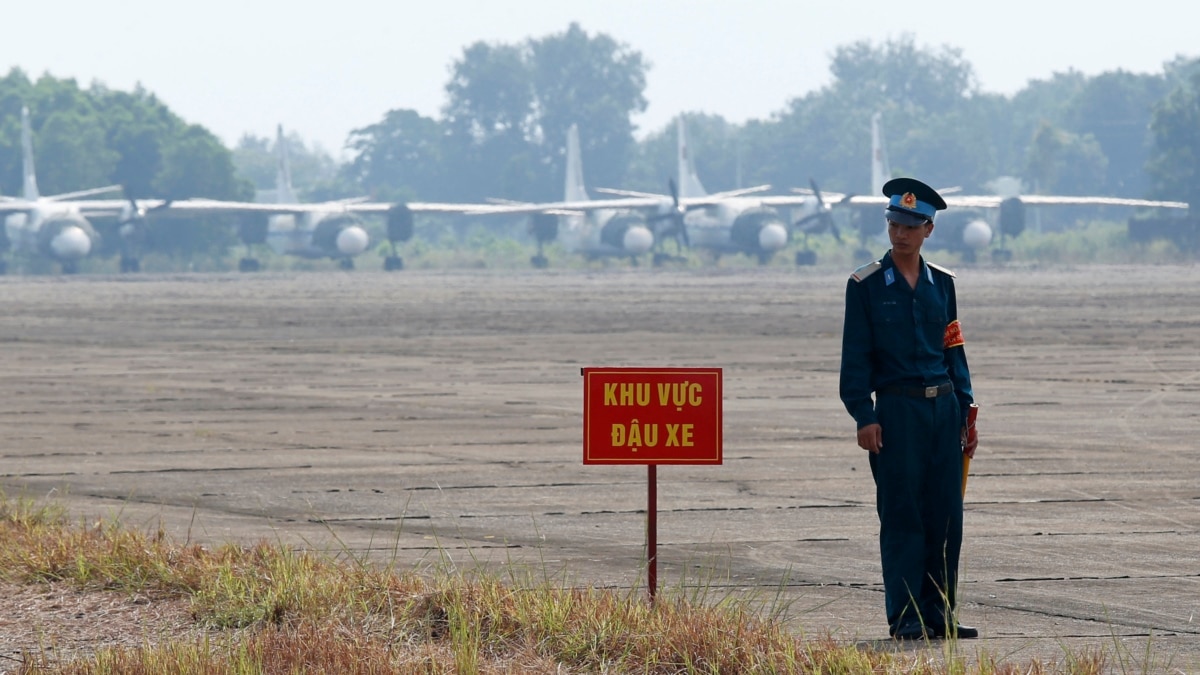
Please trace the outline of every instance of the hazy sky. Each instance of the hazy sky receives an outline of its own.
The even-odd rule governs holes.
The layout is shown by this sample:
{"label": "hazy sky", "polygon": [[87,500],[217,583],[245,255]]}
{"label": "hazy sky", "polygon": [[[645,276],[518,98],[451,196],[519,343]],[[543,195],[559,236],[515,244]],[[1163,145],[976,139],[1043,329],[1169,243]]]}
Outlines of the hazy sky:
{"label": "hazy sky", "polygon": [[575,20],[591,35],[601,31],[641,52],[651,65],[647,81],[648,111],[635,119],[642,131],[658,130],[680,111],[717,113],[733,122],[770,116],[792,98],[828,84],[829,57],[836,47],[867,38],[877,43],[908,33],[923,47],[953,46],[962,49],[985,91],[1011,94],[1029,81],[1074,68],[1090,75],[1117,69],[1142,73],[1161,72],[1162,64],[1177,55],[1200,56],[1200,3],[1166,0],[1072,2],[1053,0],[978,3],[942,0],[875,1],[801,0],[493,0],[323,0],[118,0],[12,0],[2,11],[6,29],[0,42],[0,68],[19,66],[33,78],[45,72],[127,90],[139,82],[188,121],[203,124],[232,146],[243,133],[271,136],[278,122],[337,155],[351,129],[376,122],[391,108],[409,108],[438,117],[451,65],[473,41],[512,43],[560,32]]}

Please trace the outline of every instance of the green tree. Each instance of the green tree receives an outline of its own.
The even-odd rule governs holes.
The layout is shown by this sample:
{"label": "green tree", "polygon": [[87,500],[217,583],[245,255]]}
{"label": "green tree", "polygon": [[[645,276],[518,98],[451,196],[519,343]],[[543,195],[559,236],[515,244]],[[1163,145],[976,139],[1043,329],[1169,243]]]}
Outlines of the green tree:
{"label": "green tree", "polygon": [[1150,126],[1152,107],[1167,94],[1166,78],[1161,75],[1143,75],[1117,70],[1089,78],[1071,102],[1067,128],[1078,134],[1094,138],[1107,161],[1107,169],[1100,184],[1093,187],[1092,193],[1140,198],[1148,192],[1149,180],[1144,168],[1152,141]]}
{"label": "green tree", "polygon": [[875,113],[881,113],[893,170],[919,174],[933,185],[960,185],[969,189],[980,184],[995,160],[988,145],[987,118],[971,114],[972,104],[978,97],[972,66],[962,58],[960,50],[945,46],[934,49],[917,47],[911,36],[903,36],[877,45],[865,40],[838,48],[831,60],[832,84],[820,90],[792,100],[771,126],[751,133],[749,161],[762,169],[750,182],[768,182],[778,187],[807,185],[811,176],[825,189],[862,194],[870,185],[870,120]]}
{"label": "green tree", "polygon": [[233,200],[249,200],[253,198],[253,186],[247,181],[237,177],[233,167],[232,154],[210,131],[198,125],[189,125],[174,137],[164,148],[162,159],[164,166],[156,178],[154,186],[159,194],[173,198],[192,197]]}
{"label": "green tree", "polygon": [[377,199],[398,200],[426,199],[431,200],[447,200],[456,198],[457,187],[447,174],[443,155],[444,123],[422,116],[414,110],[401,109],[388,111],[381,122],[352,131],[347,145],[356,155],[343,169],[343,175],[356,183],[362,193],[368,194]]}
{"label": "green tree", "polygon": [[463,57],[454,64],[451,79],[445,87],[448,99],[443,111],[446,132],[443,149],[457,191],[470,201],[499,196],[530,199],[535,193],[536,181],[525,181],[533,169],[527,165],[533,156],[530,136],[533,125],[534,101],[531,77],[526,51],[521,47],[477,42],[464,49]]}
{"label": "green tree", "polygon": [[1090,135],[1079,135],[1056,128],[1049,124],[1043,124],[1035,134],[1029,150],[1026,175],[1035,193],[1076,195],[1095,194],[1098,185],[1103,182],[1107,165],[1107,161],[1096,139]]}
{"label": "green tree", "polygon": [[1154,142],[1147,165],[1147,170],[1152,180],[1152,194],[1158,198],[1186,201],[1193,204],[1200,203],[1200,72],[1195,72],[1186,80],[1182,82],[1154,108],[1151,124]]}
{"label": "green tree", "polygon": [[40,126],[34,126],[34,152],[39,188],[42,194],[54,194],[107,185],[116,166],[119,155],[107,146],[105,130],[97,116],[80,114],[75,109],[51,113]]}
{"label": "green tree", "polygon": [[537,116],[536,125],[542,150],[540,158],[551,177],[563,176],[567,131],[573,123],[579,125],[581,152],[589,181],[599,186],[618,186],[624,178],[626,167],[633,156],[635,141],[631,115],[645,111],[647,104],[644,94],[647,65],[639,52],[602,33],[590,35],[576,23],[571,23],[566,31],[529,42]]}

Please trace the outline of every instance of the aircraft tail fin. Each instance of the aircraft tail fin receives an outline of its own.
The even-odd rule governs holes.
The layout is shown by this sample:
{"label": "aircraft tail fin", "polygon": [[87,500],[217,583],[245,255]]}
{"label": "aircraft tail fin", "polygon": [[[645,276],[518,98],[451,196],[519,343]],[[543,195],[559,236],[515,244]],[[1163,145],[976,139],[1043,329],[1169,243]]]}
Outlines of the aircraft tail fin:
{"label": "aircraft tail fin", "polygon": [[32,142],[32,134],[30,116],[28,107],[22,106],[22,119],[21,136],[23,159],[23,197],[27,200],[36,200],[40,196],[36,180]]}
{"label": "aircraft tail fin", "polygon": [[568,129],[566,155],[566,169],[564,191],[564,200],[569,202],[576,201],[588,201],[589,197],[584,182],[579,134],[577,125],[573,124]]}
{"label": "aircraft tail fin", "polygon": [[281,124],[277,126],[276,150],[278,163],[277,167],[276,188],[276,203],[298,203],[292,184],[289,160],[285,136]]}
{"label": "aircraft tail fin", "polygon": [[698,178],[688,144],[686,131],[683,117],[679,116],[677,120],[677,168],[680,197],[702,197],[708,194]]}
{"label": "aircraft tail fin", "polygon": [[891,171],[886,150],[883,139],[880,120],[882,113],[876,112],[872,117],[871,123],[872,143],[872,162],[871,166],[872,176],[871,190],[873,195],[877,196],[881,195],[884,183],[891,178]]}

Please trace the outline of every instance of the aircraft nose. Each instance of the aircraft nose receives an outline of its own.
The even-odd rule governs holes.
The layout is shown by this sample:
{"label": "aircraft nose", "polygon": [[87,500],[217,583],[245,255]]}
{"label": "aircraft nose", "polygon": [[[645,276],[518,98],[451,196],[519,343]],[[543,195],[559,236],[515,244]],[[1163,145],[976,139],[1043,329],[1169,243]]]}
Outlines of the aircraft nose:
{"label": "aircraft nose", "polygon": [[344,255],[349,256],[355,256],[361,254],[367,249],[369,242],[369,237],[363,228],[356,226],[349,226],[341,230],[338,234],[336,240],[336,245],[339,252]]}
{"label": "aircraft nose", "polygon": [[637,255],[645,253],[651,249],[654,239],[653,235],[647,227],[638,225],[634,226],[628,228],[623,238],[623,246],[626,252],[630,254]]}
{"label": "aircraft nose", "polygon": [[84,258],[89,254],[92,244],[91,239],[83,229],[77,226],[69,226],[63,228],[50,242],[50,247],[56,259],[74,261]]}
{"label": "aircraft nose", "polygon": [[778,223],[771,223],[764,226],[759,232],[758,238],[760,247],[766,251],[776,251],[782,249],[787,243],[788,237],[786,228],[782,225]]}

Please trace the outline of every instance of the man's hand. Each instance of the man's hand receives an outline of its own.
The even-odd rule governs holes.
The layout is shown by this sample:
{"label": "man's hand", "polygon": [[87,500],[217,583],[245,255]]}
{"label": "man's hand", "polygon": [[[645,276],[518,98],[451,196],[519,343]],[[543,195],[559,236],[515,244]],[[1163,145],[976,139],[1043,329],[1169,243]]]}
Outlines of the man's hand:
{"label": "man's hand", "polygon": [[858,446],[874,454],[878,454],[882,448],[882,429],[880,424],[870,424],[858,429],[857,434]]}
{"label": "man's hand", "polygon": [[964,426],[961,431],[961,435],[963,450],[963,454],[968,457],[973,459],[978,443],[978,437],[976,433],[969,433],[968,428]]}

